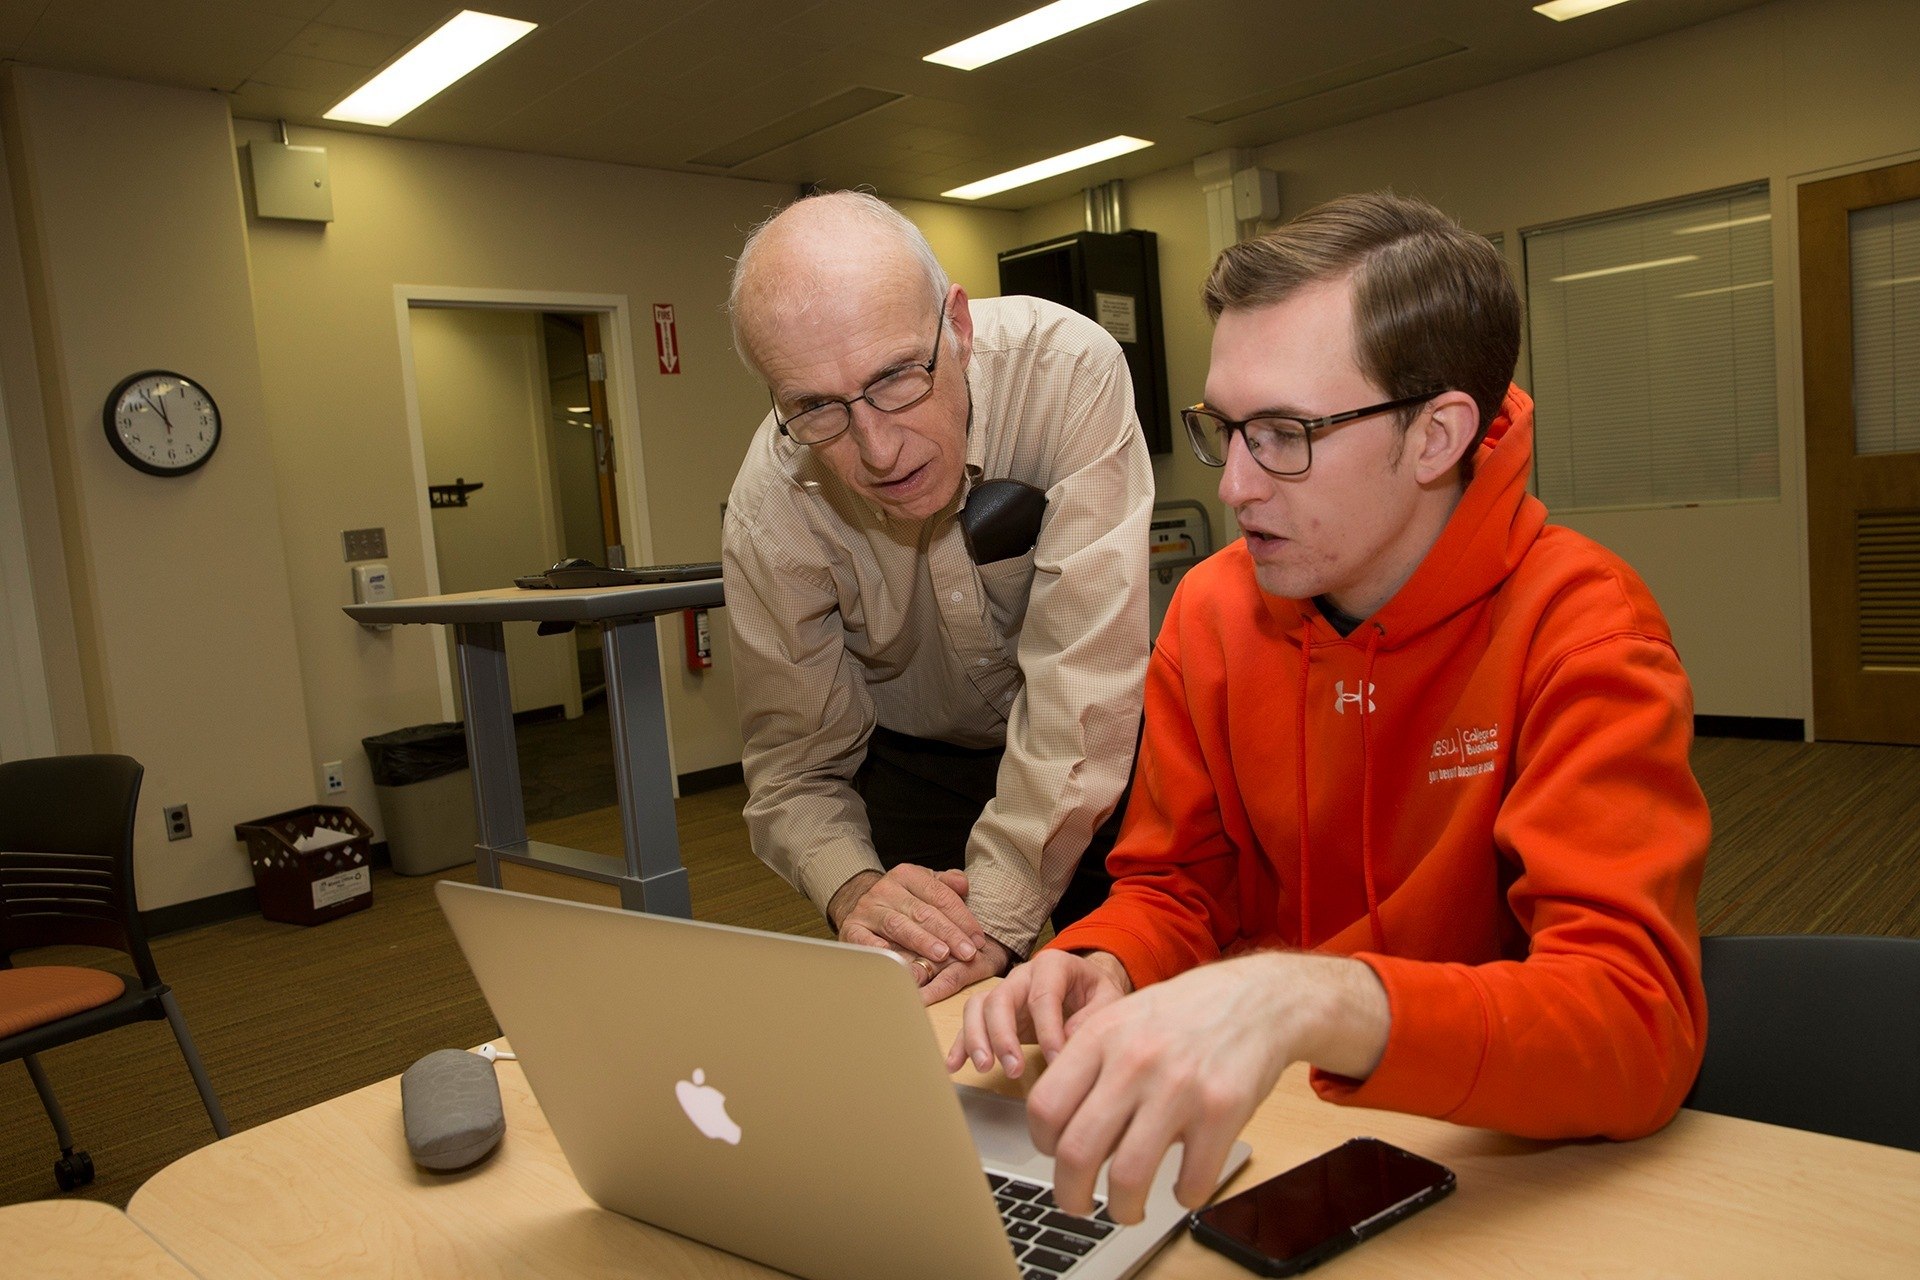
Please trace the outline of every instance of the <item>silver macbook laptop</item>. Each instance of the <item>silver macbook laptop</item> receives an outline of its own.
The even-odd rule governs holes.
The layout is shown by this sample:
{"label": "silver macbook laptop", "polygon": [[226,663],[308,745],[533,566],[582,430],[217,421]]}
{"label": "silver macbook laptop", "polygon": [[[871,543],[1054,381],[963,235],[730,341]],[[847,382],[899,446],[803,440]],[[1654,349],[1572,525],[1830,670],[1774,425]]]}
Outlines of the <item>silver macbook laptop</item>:
{"label": "silver macbook laptop", "polygon": [[[1119,1227],[1100,1209],[1092,1219],[1065,1216],[1051,1202],[1051,1161],[1032,1147],[1022,1101],[953,1084],[909,972],[886,952],[444,882],[436,890],[445,914],[581,1188],[608,1209],[813,1280],[1029,1280],[1117,1280],[1141,1264],[1185,1218],[1172,1192],[1180,1154],[1176,1147],[1159,1170],[1143,1224]],[[1237,1142],[1221,1179],[1238,1170],[1250,1148]],[[1104,1172],[1095,1190],[1105,1206]]]}

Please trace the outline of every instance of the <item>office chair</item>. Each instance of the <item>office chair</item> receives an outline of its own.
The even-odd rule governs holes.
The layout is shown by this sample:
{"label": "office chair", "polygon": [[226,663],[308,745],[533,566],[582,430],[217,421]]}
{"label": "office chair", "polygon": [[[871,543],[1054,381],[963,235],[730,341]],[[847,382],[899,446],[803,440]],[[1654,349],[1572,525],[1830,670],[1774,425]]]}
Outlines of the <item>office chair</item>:
{"label": "office chair", "polygon": [[1703,976],[1708,1002],[1708,1037],[1703,1065],[1686,1107],[1920,1151],[1920,939],[1872,936],[1804,935],[1800,936],[1723,936],[1702,938]]}
{"label": "office chair", "polygon": [[[143,769],[136,760],[117,755],[82,755],[0,762],[0,1062],[23,1059],[62,1148],[53,1172],[62,1191],[93,1181],[93,1164],[86,1151],[75,1151],[67,1124],[36,1054],[135,1021],[164,1019],[169,1023],[218,1136],[231,1132],[168,986],[158,977],[137,911],[133,872],[134,822]],[[44,965],[13,968],[14,952],[52,944],[110,948],[130,956],[138,977],[87,967]]]}

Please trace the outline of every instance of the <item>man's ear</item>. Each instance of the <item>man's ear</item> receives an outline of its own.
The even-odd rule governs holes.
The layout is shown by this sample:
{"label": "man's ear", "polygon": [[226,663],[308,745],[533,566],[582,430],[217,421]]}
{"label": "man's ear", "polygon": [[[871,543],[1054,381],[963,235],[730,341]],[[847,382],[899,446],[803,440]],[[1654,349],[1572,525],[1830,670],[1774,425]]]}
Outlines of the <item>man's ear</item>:
{"label": "man's ear", "polygon": [[1479,409],[1472,397],[1461,391],[1447,391],[1429,401],[1409,431],[1413,437],[1416,478],[1421,485],[1429,485],[1447,478],[1460,463],[1474,443],[1479,428]]}
{"label": "man's ear", "polygon": [[954,352],[956,367],[963,372],[969,367],[973,340],[973,328],[968,300],[965,290],[958,283],[951,284],[944,301],[950,321],[954,340]]}

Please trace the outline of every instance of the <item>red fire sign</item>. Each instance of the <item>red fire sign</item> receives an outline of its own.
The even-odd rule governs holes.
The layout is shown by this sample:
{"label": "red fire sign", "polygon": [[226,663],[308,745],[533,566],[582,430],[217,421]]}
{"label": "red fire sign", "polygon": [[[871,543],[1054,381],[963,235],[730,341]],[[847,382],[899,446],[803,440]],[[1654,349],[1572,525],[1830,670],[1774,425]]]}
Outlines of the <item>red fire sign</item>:
{"label": "red fire sign", "polygon": [[671,304],[653,304],[653,315],[660,374],[679,374],[681,363],[674,308]]}

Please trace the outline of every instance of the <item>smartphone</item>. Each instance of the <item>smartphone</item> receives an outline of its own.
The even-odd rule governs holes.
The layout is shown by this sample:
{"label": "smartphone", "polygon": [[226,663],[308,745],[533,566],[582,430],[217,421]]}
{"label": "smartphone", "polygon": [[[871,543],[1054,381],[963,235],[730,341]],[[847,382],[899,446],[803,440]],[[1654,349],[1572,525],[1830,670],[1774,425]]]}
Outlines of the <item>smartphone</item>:
{"label": "smartphone", "polygon": [[1301,1273],[1445,1196],[1455,1188],[1455,1175],[1445,1167],[1380,1140],[1361,1136],[1189,1217],[1189,1228],[1196,1239],[1260,1275],[1287,1276]]}

